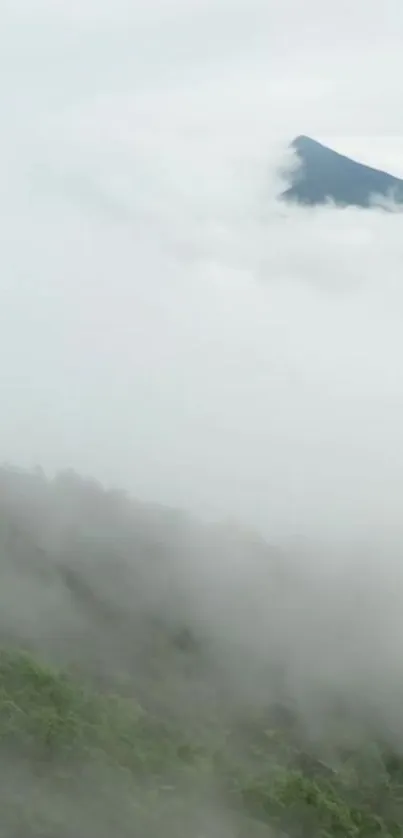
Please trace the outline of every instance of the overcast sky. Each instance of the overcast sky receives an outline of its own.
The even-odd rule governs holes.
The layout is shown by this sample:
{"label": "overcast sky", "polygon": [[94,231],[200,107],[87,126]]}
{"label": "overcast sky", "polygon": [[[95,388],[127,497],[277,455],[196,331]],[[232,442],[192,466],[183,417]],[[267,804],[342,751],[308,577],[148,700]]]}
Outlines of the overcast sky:
{"label": "overcast sky", "polygon": [[276,537],[402,538],[400,512],[403,493],[403,217],[375,212],[278,210],[276,167],[292,137],[305,132],[361,159],[403,175],[402,39],[403,8],[399,0],[345,2],[238,0],[3,0],[0,13],[1,209],[0,333],[1,455],[4,460],[53,469],[67,465],[130,489],[138,496],[245,521]]}

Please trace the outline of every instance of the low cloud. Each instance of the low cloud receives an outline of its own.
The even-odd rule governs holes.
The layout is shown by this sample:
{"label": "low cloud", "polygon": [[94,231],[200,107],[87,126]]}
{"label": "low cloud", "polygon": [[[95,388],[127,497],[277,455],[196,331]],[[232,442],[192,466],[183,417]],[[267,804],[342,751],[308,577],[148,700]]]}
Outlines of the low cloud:
{"label": "low cloud", "polygon": [[[402,489],[401,284],[401,216],[374,211],[284,208],[275,200],[282,185],[277,172],[289,157],[286,148],[294,133],[328,130],[330,76],[319,74],[322,46],[299,73],[281,55],[281,37],[297,38],[298,14],[276,18],[276,47],[265,56],[247,45],[233,54],[222,30],[222,50],[202,73],[197,56],[181,53],[176,64],[169,56],[174,45],[173,22],[183,21],[184,32],[197,33],[180,3],[158,21],[141,5],[130,13],[127,24],[139,33],[128,51],[124,20],[125,6],[83,4],[75,42],[64,20],[79,8],[38,6],[37,26],[24,35],[32,48],[25,59],[18,51],[19,28],[29,11],[22,3],[3,12],[9,37],[8,60],[14,95],[3,84],[2,99],[8,117],[2,142],[2,316],[0,376],[3,392],[1,446],[6,459],[26,465],[39,463],[50,469],[71,465],[115,484],[128,486],[138,496],[191,509],[198,514],[237,519],[276,539],[401,541],[400,498]],[[144,56],[142,34],[146,21],[159,39],[161,64]],[[239,3],[234,14],[256,33],[271,16],[257,3],[257,20]],[[339,108],[339,132],[345,138],[357,131]],[[197,15],[214,25],[210,4],[200,4]],[[59,54],[56,63],[38,49],[42,43]],[[331,36],[320,16],[317,22],[326,44]],[[229,20],[224,2],[216,9],[219,21]],[[364,55],[368,44],[357,36],[356,49]],[[385,21],[379,48],[390,42]],[[108,37],[104,14],[116,23]],[[367,161],[371,142],[369,134],[364,147]],[[308,18],[313,20],[317,10],[311,2]]]}

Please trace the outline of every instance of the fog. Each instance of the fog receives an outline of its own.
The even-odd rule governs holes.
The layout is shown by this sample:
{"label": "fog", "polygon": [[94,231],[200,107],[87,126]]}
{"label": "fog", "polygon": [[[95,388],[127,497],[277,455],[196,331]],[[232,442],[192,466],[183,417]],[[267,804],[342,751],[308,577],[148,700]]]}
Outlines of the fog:
{"label": "fog", "polygon": [[233,517],[276,537],[388,537],[401,539],[400,498],[402,490],[401,281],[401,217],[374,212],[278,209],[278,169],[291,137],[302,132],[340,142],[370,160],[373,145],[376,164],[396,158],[398,51],[396,27],[401,11],[396,2],[386,3],[387,13],[365,7],[368,30],[361,31],[361,2],[355,5],[345,38],[344,7],[327,9],[312,1],[299,10],[298,4],[242,3],[91,3],[8,2],[2,10],[1,269],[1,451],[5,460],[52,469],[70,465],[146,498],[218,517]]}
{"label": "fog", "polygon": [[289,158],[285,149],[295,134],[305,132],[375,165],[402,167],[398,113],[398,4],[389,2],[383,11],[365,7],[367,29],[362,30],[363,3],[356,3],[345,34],[345,6],[283,4],[253,3],[96,3],[7,2],[1,13],[1,279],[0,379],[2,391],[1,452],[4,460],[23,466],[42,465],[49,473],[70,466],[112,485],[124,487],[141,500],[189,510],[197,516],[234,521],[263,533],[272,543],[317,555],[330,568],[350,556],[382,556],[394,578],[401,540],[403,386],[400,367],[402,354],[401,215],[327,208],[311,211],[278,205],[279,169]]}
{"label": "fog", "polygon": [[[308,210],[278,204],[281,169],[293,162],[287,148],[295,134],[307,133],[367,162],[403,171],[398,101],[400,5],[389,1],[382,11],[365,6],[366,31],[362,28],[363,1],[355,4],[346,34],[344,5],[275,3],[181,2],[24,2],[5,3],[1,15],[1,161],[0,384],[3,392],[0,445],[3,460],[25,468],[40,465],[50,474],[70,466],[113,487],[123,487],[141,501],[186,510],[197,517],[225,521],[262,534],[272,544],[296,554],[329,610],[339,568],[354,574],[365,562],[370,603],[382,578],[386,600],[397,578],[402,537],[403,451],[402,320],[403,314],[401,213],[327,208]],[[225,592],[229,614],[248,583],[253,591],[248,619],[225,627],[224,634],[252,651],[267,619],[264,597],[259,603],[261,576],[245,546],[240,551],[233,589],[234,556],[228,546],[198,551],[193,534],[188,545],[168,548],[201,561],[180,565],[194,609],[202,586],[219,614]],[[338,621],[345,588],[342,576],[332,618]],[[220,632],[223,627],[209,610],[199,617]],[[275,614],[285,635],[289,611]],[[309,614],[312,592],[310,585],[303,611]],[[290,640],[292,656],[299,623]]]}
{"label": "fog", "polygon": [[[18,470],[0,468],[0,642],[26,646],[60,666],[74,666],[102,688],[124,675],[145,711],[180,723],[186,733],[214,721],[216,731],[290,703],[302,742],[335,767],[339,750],[372,735],[402,753],[401,704],[403,682],[398,639],[402,631],[403,357],[402,213],[331,208],[303,209],[278,203],[284,168],[296,164],[287,147],[296,134],[306,134],[369,164],[403,175],[403,119],[401,115],[401,3],[389,0],[382,5],[261,0],[63,0],[3,0],[0,16],[0,394],[0,459]],[[75,834],[133,834],[133,789],[124,773],[94,762],[74,792],[60,791],[50,770],[50,786],[38,795]],[[207,776],[192,794],[176,779],[187,808],[181,834],[236,836],[246,828]],[[2,800],[37,805],[38,777],[22,748],[0,754],[8,765]],[[167,809],[165,834],[174,835],[176,796]],[[106,491],[71,474],[52,477],[65,468],[102,482]],[[195,645],[189,654],[175,643],[188,630]],[[139,785],[137,797],[149,818],[150,800]],[[144,835],[161,834],[148,820]],[[113,819],[121,806],[126,823]]]}

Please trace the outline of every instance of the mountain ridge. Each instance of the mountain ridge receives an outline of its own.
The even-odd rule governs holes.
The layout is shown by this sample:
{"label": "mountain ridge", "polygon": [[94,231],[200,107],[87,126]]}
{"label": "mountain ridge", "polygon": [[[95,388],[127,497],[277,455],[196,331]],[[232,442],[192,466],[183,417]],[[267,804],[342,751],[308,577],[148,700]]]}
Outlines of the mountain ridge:
{"label": "mountain ridge", "polygon": [[403,204],[403,180],[387,172],[361,163],[336,151],[308,136],[300,134],[291,142],[290,148],[296,155],[299,161],[299,167],[288,175],[289,186],[280,196],[283,201],[313,206],[332,202],[338,206],[352,206],[364,208],[370,208],[377,199],[394,201],[398,205]]}

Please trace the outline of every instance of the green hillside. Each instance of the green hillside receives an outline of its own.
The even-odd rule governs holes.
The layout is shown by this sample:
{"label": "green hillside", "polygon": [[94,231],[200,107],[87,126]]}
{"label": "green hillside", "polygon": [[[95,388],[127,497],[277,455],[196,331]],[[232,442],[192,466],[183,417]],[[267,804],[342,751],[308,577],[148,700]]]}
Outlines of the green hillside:
{"label": "green hillside", "polygon": [[[245,535],[209,530],[166,511],[148,509],[69,474],[53,480],[5,469],[0,474],[1,550],[0,757],[2,770],[0,836],[89,836],[140,836],[181,836],[327,838],[331,836],[403,836],[403,763],[397,750],[372,725],[359,726],[347,709],[329,711],[321,739],[309,740],[296,704],[271,700],[252,701],[248,690],[236,701],[233,680],[225,679],[209,635],[193,622],[173,573],[178,545],[193,536],[192,549],[217,546],[238,552],[243,539],[245,550],[273,562],[273,584],[277,584],[272,551]],[[158,589],[159,572],[164,575],[164,596]],[[130,574],[124,560],[125,549],[132,558]]]}
{"label": "green hillside", "polygon": [[293,748],[286,733],[256,725],[248,743],[235,726],[216,726],[212,719],[198,735],[186,736],[178,725],[165,723],[137,704],[136,699],[111,692],[98,692],[74,678],[45,665],[24,652],[3,652],[0,659],[0,735],[3,775],[1,790],[1,834],[30,836],[77,835],[179,835],[196,834],[271,835],[270,826],[291,835],[316,836],[403,836],[402,767],[396,759],[389,767],[378,748],[369,743],[365,751],[351,755],[336,773]]}

